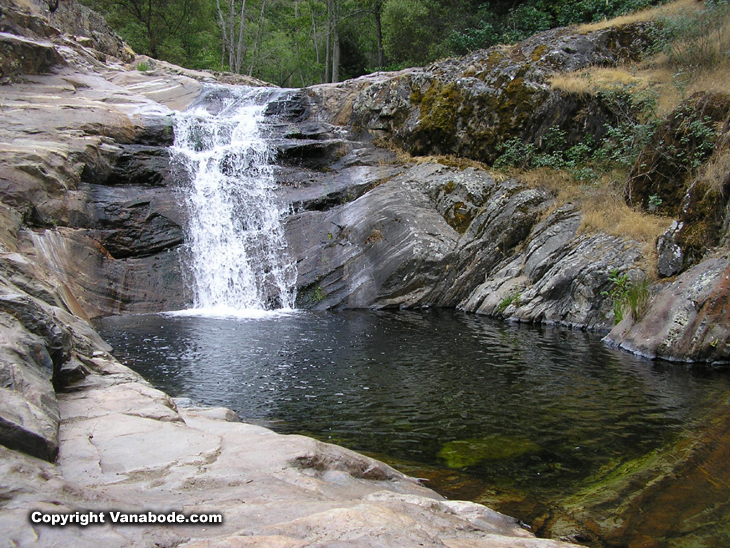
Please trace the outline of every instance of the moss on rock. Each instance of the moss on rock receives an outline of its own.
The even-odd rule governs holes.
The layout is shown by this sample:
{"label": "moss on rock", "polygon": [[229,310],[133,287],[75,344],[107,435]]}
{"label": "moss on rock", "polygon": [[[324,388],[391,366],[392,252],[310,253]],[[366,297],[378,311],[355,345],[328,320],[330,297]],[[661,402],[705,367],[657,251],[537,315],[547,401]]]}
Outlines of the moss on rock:
{"label": "moss on rock", "polygon": [[444,461],[449,468],[462,468],[479,464],[480,462],[516,458],[529,453],[537,453],[541,451],[541,447],[528,439],[519,437],[512,437],[496,434],[482,438],[463,440],[457,440],[446,443],[438,453],[438,457]]}

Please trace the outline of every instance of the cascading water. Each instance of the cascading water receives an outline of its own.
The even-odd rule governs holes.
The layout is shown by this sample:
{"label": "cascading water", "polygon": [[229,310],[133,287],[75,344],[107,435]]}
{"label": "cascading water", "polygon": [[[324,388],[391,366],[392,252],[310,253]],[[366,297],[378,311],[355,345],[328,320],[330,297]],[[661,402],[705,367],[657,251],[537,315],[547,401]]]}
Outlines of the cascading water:
{"label": "cascading water", "polygon": [[262,134],[267,103],[281,95],[283,91],[264,88],[211,88],[194,107],[175,117],[175,142],[172,151],[173,162],[184,169],[188,183],[185,190],[185,200],[190,217],[187,232],[189,259],[189,280],[194,296],[194,308],[226,313],[252,309],[261,310],[294,307],[296,270],[286,251],[286,243],[281,222],[283,213],[275,200],[272,161],[275,153]]}

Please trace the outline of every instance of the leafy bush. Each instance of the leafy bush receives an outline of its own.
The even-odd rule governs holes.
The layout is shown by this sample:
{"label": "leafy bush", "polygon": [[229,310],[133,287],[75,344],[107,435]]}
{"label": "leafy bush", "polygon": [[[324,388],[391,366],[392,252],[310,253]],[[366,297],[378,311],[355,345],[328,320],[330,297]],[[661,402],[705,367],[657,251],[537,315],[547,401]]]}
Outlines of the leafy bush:
{"label": "leafy bush", "polygon": [[514,167],[525,169],[532,168],[548,167],[579,172],[584,179],[588,173],[585,164],[593,155],[595,151],[595,146],[591,137],[587,135],[584,141],[571,147],[567,147],[567,133],[557,127],[551,127],[542,138],[542,145],[540,149],[532,143],[526,143],[517,137],[504,142],[500,148],[501,156],[494,162],[494,167],[499,169]]}

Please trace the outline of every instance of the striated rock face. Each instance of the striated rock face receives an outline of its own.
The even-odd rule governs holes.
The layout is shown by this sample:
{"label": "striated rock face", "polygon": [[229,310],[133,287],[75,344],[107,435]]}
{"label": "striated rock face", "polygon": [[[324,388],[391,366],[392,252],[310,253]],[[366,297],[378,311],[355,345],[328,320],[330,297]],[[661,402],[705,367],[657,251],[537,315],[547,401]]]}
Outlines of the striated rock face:
{"label": "striated rock face", "polygon": [[287,219],[287,235],[297,260],[300,304],[320,308],[456,306],[476,283],[521,241],[551,200],[546,192],[526,188],[513,180],[498,184],[488,174],[469,168],[463,171],[434,163],[427,163],[409,168],[355,200],[324,211],[303,211]]}
{"label": "striated rock face", "polygon": [[534,228],[525,240],[524,250],[505,261],[486,278],[459,307],[466,311],[505,317],[512,321],[548,323],[595,330],[607,330],[613,323],[612,303],[606,294],[611,288],[609,274],[614,270],[627,273],[640,272],[641,251],[637,243],[601,234],[577,234],[581,219],[580,212],[569,203],[557,209]]}

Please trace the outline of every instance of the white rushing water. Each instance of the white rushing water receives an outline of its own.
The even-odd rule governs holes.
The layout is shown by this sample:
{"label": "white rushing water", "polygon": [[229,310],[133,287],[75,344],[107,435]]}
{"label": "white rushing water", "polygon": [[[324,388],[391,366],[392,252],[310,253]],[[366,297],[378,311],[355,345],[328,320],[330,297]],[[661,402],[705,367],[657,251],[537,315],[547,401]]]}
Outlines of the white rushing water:
{"label": "white rushing water", "polygon": [[274,93],[272,89],[240,88],[212,94],[207,106],[197,106],[175,117],[175,142],[172,152],[173,162],[184,169],[189,180],[185,189],[185,200],[190,218],[187,233],[189,264],[188,278],[194,294],[194,309],[215,314],[238,314],[247,311],[293,308],[296,270],[287,253],[282,221],[283,212],[275,201],[273,169],[274,150],[261,134],[267,100]]}

